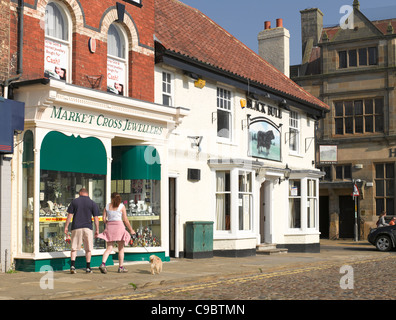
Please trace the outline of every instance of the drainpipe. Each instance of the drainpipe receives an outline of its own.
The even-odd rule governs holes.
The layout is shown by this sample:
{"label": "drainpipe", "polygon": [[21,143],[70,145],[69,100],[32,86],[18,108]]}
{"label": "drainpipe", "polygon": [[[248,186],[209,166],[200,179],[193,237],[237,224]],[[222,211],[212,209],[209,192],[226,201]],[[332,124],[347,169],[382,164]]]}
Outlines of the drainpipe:
{"label": "drainpipe", "polygon": [[23,42],[24,20],[24,0],[18,0],[18,6],[17,10],[18,14],[18,31],[17,48],[18,46],[17,53],[17,76],[10,78],[5,80],[2,85],[3,87],[3,95],[5,99],[8,99],[8,87],[9,87],[11,83],[16,81],[22,76],[23,70]]}
{"label": "drainpipe", "polygon": [[18,0],[18,17],[19,15],[18,24],[18,59],[17,70],[17,74],[22,74],[23,72],[23,42],[24,22],[24,0]]}

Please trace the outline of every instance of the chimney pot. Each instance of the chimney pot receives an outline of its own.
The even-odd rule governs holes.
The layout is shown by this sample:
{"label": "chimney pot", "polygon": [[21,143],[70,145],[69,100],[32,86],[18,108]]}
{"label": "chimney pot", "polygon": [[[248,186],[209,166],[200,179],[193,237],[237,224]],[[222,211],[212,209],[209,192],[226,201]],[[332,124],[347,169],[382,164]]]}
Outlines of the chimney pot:
{"label": "chimney pot", "polygon": [[269,21],[265,21],[265,30],[271,29],[271,22]]}
{"label": "chimney pot", "polygon": [[277,27],[283,27],[283,19],[279,18],[281,19],[277,19],[276,21],[277,25]]}

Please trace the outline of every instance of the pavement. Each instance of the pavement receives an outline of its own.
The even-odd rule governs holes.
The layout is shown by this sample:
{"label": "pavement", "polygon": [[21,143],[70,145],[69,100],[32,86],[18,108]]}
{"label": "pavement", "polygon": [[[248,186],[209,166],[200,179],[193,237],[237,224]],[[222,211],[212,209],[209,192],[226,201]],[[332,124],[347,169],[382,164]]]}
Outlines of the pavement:
{"label": "pavement", "polygon": [[146,289],[170,286],[185,285],[195,283],[209,282],[215,280],[262,273],[268,273],[277,270],[303,267],[318,263],[334,263],[338,261],[343,263],[347,260],[362,260],[370,258],[380,258],[395,252],[385,253],[377,251],[374,246],[365,241],[355,241],[349,240],[321,240],[321,248],[320,253],[285,253],[274,255],[266,255],[260,254],[250,257],[233,258],[217,257],[205,259],[194,259],[176,258],[164,263],[162,274],[151,275],[149,262],[131,262],[125,263],[129,273],[118,273],[118,264],[116,260],[114,266],[108,266],[108,274],[101,274],[98,268],[93,268],[93,273],[87,275],[84,269],[77,269],[77,274],[72,274],[68,271],[41,272],[30,272],[0,273],[0,300],[80,300],[100,298],[117,294],[132,294],[140,289]]}

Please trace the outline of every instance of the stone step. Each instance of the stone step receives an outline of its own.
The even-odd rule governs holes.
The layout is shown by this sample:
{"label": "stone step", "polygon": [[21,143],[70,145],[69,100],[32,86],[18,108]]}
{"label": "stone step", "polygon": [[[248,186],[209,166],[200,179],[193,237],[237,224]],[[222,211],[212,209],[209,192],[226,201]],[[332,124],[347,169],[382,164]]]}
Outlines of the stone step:
{"label": "stone step", "polygon": [[288,252],[288,249],[284,248],[276,248],[276,244],[261,244],[256,246],[256,254],[265,254],[269,255],[276,254],[283,254]]}

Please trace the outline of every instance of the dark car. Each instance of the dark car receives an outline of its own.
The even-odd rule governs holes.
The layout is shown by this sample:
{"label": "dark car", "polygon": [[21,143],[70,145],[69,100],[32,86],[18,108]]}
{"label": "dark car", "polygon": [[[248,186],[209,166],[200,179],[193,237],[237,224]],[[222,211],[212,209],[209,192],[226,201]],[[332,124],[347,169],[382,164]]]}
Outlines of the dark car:
{"label": "dark car", "polygon": [[396,225],[392,225],[394,226],[388,226],[376,228],[371,230],[369,235],[368,236],[368,241],[375,246],[380,251],[390,251],[390,250],[395,248],[396,246]]}

